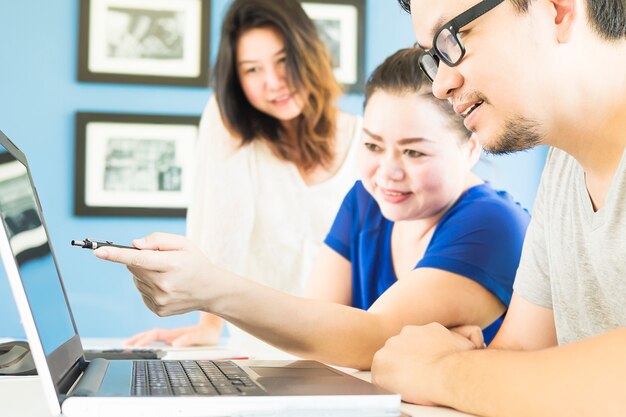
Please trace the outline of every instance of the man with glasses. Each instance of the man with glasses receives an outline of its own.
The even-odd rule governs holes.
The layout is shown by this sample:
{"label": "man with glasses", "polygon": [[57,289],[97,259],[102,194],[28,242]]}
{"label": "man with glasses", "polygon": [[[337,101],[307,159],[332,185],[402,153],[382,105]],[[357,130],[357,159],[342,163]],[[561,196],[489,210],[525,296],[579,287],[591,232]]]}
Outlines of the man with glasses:
{"label": "man with glasses", "polygon": [[406,328],[376,354],[372,370],[374,382],[402,394],[404,401],[443,405],[480,415],[507,416],[626,416],[626,399],[623,379],[626,372],[626,0],[398,0],[411,15],[418,43],[427,50],[419,65],[433,82],[433,94],[449,101],[488,152],[508,153],[543,144],[551,146],[527,235],[511,303],[503,325],[488,349],[484,350],[478,329],[464,328],[453,332],[437,324]]}

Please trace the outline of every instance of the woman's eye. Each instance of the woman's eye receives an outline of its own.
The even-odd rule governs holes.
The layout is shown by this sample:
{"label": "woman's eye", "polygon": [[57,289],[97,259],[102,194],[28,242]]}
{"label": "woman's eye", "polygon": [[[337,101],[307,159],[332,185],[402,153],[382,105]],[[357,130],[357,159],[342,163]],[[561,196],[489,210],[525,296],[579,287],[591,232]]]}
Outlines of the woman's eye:
{"label": "woman's eye", "polygon": [[380,150],[380,148],[378,145],[371,143],[367,143],[367,141],[364,145],[369,151],[376,152]]}
{"label": "woman's eye", "polygon": [[418,158],[424,155],[423,153],[415,150],[407,149],[405,151],[404,149],[404,154],[411,158]]}
{"label": "woman's eye", "polygon": [[246,74],[250,74],[254,73],[258,71],[258,68],[256,67],[250,67],[244,70],[245,75]]}

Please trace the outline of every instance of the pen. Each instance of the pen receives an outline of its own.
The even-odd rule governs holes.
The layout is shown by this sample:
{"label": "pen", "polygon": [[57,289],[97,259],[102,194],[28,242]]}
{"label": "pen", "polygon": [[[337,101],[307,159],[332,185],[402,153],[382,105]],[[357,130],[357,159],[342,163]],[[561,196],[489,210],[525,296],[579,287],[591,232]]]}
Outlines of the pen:
{"label": "pen", "polygon": [[134,249],[138,250],[139,249],[131,246],[127,246],[115,244],[110,241],[98,241],[86,239],[82,240],[72,240],[71,243],[72,246],[82,247],[82,248],[94,250],[98,248],[107,246],[128,249]]}

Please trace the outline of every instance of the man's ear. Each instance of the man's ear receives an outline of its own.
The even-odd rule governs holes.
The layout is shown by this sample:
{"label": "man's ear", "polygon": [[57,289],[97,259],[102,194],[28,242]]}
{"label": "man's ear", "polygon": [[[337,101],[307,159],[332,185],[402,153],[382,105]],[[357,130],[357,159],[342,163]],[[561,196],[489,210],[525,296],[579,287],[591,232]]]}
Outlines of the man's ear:
{"label": "man's ear", "polygon": [[573,31],[575,23],[579,16],[579,7],[578,0],[549,0],[552,6],[554,15],[554,22],[556,30],[557,39],[559,43],[567,43],[570,41]]}

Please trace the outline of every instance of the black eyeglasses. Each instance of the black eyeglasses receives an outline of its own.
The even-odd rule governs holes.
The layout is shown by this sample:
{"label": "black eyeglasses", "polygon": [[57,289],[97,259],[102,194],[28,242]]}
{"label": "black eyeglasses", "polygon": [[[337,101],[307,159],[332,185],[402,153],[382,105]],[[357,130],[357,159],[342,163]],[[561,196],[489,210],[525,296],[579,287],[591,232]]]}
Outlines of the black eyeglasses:
{"label": "black eyeglasses", "polygon": [[433,40],[433,47],[423,53],[419,60],[420,68],[432,82],[436,77],[440,61],[451,67],[458,65],[465,54],[465,48],[460,38],[458,31],[465,26],[489,11],[505,0],[483,0],[477,4],[457,16],[442,26],[435,34]]}

